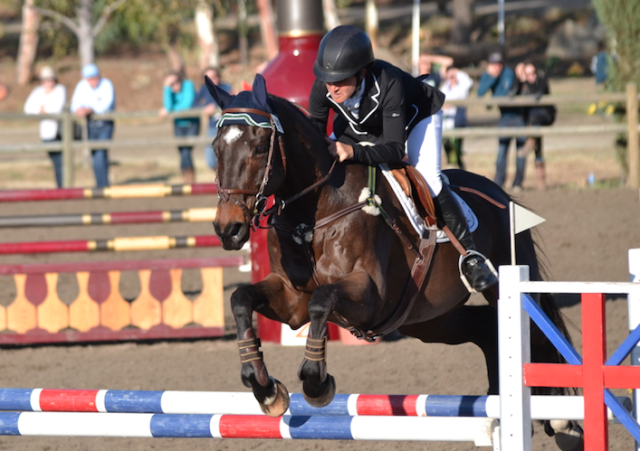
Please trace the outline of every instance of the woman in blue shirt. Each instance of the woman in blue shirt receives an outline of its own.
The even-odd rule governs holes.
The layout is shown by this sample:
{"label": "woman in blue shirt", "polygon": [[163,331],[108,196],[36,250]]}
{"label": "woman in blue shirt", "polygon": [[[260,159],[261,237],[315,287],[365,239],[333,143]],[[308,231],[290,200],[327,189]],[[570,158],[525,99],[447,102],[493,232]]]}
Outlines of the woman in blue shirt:
{"label": "woman in blue shirt", "polygon": [[[172,112],[187,110],[191,108],[196,94],[194,85],[192,81],[184,78],[180,72],[172,72],[164,79],[163,98],[163,107],[160,111],[160,115],[163,117]],[[184,184],[191,184],[195,182],[195,173],[191,153],[194,146],[179,146],[180,158],[180,166],[182,173]],[[197,136],[199,133],[199,118],[176,118],[174,121],[174,136],[178,137],[189,136]]]}

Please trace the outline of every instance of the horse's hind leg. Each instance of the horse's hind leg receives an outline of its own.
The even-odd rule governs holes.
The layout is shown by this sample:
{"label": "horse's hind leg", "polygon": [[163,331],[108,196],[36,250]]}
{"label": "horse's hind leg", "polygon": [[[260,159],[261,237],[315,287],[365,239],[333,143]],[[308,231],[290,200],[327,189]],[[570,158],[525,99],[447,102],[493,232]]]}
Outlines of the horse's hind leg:
{"label": "horse's hind leg", "polygon": [[322,286],[316,289],[309,302],[308,307],[310,322],[310,326],[304,358],[299,369],[298,375],[303,384],[303,393],[308,403],[316,407],[322,407],[332,402],[336,390],[334,378],[327,371],[325,355],[327,332],[327,321],[330,315],[336,310],[343,316],[349,320],[356,318],[366,324],[382,302],[375,285],[367,273],[363,272],[355,272],[338,283]]}
{"label": "horse's hind leg", "polygon": [[278,381],[269,376],[262,354],[259,349],[261,344],[253,327],[252,318],[253,312],[257,307],[268,308],[269,302],[269,296],[284,298],[283,285],[281,280],[276,277],[270,276],[258,284],[238,288],[231,296],[231,307],[237,326],[237,335],[240,357],[242,366],[241,377],[244,385],[251,388],[264,413],[274,417],[281,416],[289,408],[289,396],[286,387]]}

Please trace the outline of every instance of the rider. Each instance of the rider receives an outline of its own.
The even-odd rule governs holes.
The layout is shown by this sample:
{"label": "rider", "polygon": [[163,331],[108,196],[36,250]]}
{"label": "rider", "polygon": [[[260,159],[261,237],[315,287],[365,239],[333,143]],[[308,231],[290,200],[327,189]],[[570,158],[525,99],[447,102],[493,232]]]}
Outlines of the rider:
{"label": "rider", "polygon": [[[444,221],[468,253],[463,259],[462,269],[470,285],[477,291],[482,291],[497,283],[497,278],[487,264],[486,257],[478,253],[461,207],[447,184],[441,179],[442,105],[445,97],[441,92],[389,63],[374,58],[370,40],[366,33],[354,26],[338,26],[326,34],[320,44],[314,67],[315,81],[310,95],[309,111],[321,130],[325,133],[330,108],[335,112],[332,140],[328,150],[341,161],[352,160],[371,165],[400,162],[408,154],[409,162],[414,165],[427,181],[432,195],[440,207]],[[373,142],[373,146],[360,145],[363,141]]]}

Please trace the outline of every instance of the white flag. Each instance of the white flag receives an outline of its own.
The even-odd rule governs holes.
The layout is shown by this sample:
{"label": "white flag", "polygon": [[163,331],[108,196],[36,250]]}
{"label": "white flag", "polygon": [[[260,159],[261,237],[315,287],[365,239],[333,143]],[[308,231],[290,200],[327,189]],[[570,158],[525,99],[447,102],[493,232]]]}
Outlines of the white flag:
{"label": "white flag", "polygon": [[528,229],[532,228],[546,221],[545,219],[522,207],[514,203],[514,207],[513,211],[514,217],[514,233],[516,234]]}

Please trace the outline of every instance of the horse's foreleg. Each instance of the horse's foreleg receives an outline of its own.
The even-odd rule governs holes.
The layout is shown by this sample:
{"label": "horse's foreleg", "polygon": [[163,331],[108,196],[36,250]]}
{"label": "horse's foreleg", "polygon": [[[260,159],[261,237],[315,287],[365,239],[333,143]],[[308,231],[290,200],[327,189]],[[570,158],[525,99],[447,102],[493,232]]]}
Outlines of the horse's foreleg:
{"label": "horse's foreleg", "polygon": [[368,274],[361,271],[350,275],[338,283],[321,286],[315,291],[310,300],[308,306],[310,325],[304,358],[300,366],[298,375],[303,384],[303,393],[308,403],[316,407],[324,407],[332,401],[336,390],[334,377],[327,373],[326,354],[327,330],[327,322],[330,315],[337,309],[346,318],[358,318],[366,322],[366,318],[372,316],[380,304],[380,297],[375,285]]}
{"label": "horse's foreleg", "polygon": [[259,284],[238,288],[231,296],[231,307],[237,326],[237,338],[242,367],[241,376],[243,384],[252,389],[255,396],[265,414],[275,417],[282,415],[289,408],[289,397],[287,389],[278,381],[269,376],[260,347],[261,343],[254,330],[252,320],[253,312],[257,306],[268,304],[268,298],[265,293],[280,291],[277,280],[267,278]]}

